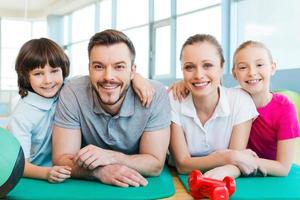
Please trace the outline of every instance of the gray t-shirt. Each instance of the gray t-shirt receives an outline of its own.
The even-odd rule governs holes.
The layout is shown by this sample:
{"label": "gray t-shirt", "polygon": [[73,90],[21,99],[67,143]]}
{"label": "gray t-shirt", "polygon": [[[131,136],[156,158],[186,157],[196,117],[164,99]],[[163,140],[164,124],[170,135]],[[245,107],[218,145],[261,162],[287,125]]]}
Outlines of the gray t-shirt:
{"label": "gray t-shirt", "polygon": [[88,76],[81,77],[71,80],[64,86],[60,93],[59,100],[56,111],[55,120],[56,125],[64,128],[73,129],[81,129],[83,145],[92,144],[104,148],[122,152],[128,154],[133,154],[138,153],[140,139],[144,131],[150,132],[165,128],[170,125],[170,104],[167,92],[163,85],[154,81],[151,82],[155,89],[155,94],[153,99],[149,108],[143,107],[138,97],[134,92],[131,86],[128,89],[124,101],[118,114],[114,116],[112,116],[104,111],[99,103],[96,91],[92,87],[90,80]]}

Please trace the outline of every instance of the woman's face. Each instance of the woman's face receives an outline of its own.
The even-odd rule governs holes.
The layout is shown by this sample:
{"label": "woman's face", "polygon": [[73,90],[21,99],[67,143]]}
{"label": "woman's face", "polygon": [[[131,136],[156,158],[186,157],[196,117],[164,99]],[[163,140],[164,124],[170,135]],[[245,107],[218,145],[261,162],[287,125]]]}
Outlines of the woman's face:
{"label": "woman's face", "polygon": [[191,45],[188,45],[183,49],[181,62],[182,64],[182,69],[185,83],[191,92],[193,96],[198,97],[207,97],[213,95],[215,95],[221,82],[221,78],[223,75],[223,66],[221,66],[221,59],[215,46],[208,42],[199,42]]}

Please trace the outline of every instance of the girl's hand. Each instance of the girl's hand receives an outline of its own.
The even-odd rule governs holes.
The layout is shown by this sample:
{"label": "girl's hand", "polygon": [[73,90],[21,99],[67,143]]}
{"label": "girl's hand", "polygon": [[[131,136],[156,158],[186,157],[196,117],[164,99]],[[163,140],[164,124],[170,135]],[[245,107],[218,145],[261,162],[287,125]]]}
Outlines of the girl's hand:
{"label": "girl's hand", "polygon": [[52,183],[58,183],[62,182],[66,179],[71,177],[71,168],[68,166],[54,166],[50,168],[48,173],[47,180]]}
{"label": "girl's hand", "polygon": [[155,93],[155,90],[151,84],[150,81],[144,78],[140,75],[139,74],[135,74],[134,78],[132,81],[133,88],[135,92],[138,96],[139,97],[141,102],[143,106],[149,107],[150,104],[152,100]]}
{"label": "girl's hand", "polygon": [[173,96],[175,100],[179,100],[180,102],[188,96],[189,92],[189,91],[185,84],[183,80],[178,80],[180,81],[177,81],[168,88],[168,91],[169,93],[172,89]]}
{"label": "girl's hand", "polygon": [[257,174],[257,170],[259,170],[259,168],[258,164],[256,160],[258,157],[256,153],[250,149],[246,149],[246,150],[239,151],[235,151],[235,158],[234,158],[236,166],[240,169],[241,173],[245,176],[254,176]]}

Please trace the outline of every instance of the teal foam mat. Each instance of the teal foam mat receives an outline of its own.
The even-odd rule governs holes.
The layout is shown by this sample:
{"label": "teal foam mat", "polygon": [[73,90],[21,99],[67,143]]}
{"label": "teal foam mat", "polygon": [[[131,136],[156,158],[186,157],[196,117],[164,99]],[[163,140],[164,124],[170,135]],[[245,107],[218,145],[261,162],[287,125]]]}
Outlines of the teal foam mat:
{"label": "teal foam mat", "polygon": [[25,200],[45,199],[49,200],[66,199],[70,199],[74,200],[81,199],[108,199],[106,200],[115,199],[122,200],[126,199],[130,199],[134,200],[139,199],[154,199],[165,198],[173,195],[175,192],[173,180],[168,168],[165,166],[160,176],[156,177],[151,177],[147,178],[149,184],[145,187],[134,187],[124,188],[108,185],[103,184],[99,182],[93,181],[89,181],[74,179],[69,179],[62,183],[58,184],[52,184],[42,180],[30,179],[26,178],[22,178],[16,187],[7,195],[6,199]]}
{"label": "teal foam mat", "polygon": [[[277,199],[284,200],[293,200],[300,199],[300,166],[296,165],[293,165],[289,174],[287,177],[242,177],[236,179],[236,190],[230,200],[264,200],[268,199],[269,200]],[[188,192],[188,175],[179,174],[178,176],[180,180]]]}

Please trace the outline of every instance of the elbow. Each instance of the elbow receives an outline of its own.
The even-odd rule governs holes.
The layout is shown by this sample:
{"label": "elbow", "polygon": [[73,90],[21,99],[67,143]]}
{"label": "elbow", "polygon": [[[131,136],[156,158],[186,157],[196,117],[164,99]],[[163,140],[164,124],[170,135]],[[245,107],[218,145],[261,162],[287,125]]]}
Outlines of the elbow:
{"label": "elbow", "polygon": [[161,173],[163,169],[164,165],[164,163],[160,163],[158,164],[157,164],[154,166],[153,167],[151,171],[150,171],[148,175],[151,176],[159,176]]}
{"label": "elbow", "polygon": [[175,161],[176,168],[178,173],[182,174],[186,174],[191,172],[191,169],[183,162],[185,161]]}
{"label": "elbow", "polygon": [[284,177],[288,176],[288,175],[290,171],[290,167],[287,167],[283,169],[279,175],[280,176]]}
{"label": "elbow", "polygon": [[190,169],[189,169],[184,166],[183,166],[176,164],[176,168],[178,173],[182,174],[186,174],[190,172]]}

